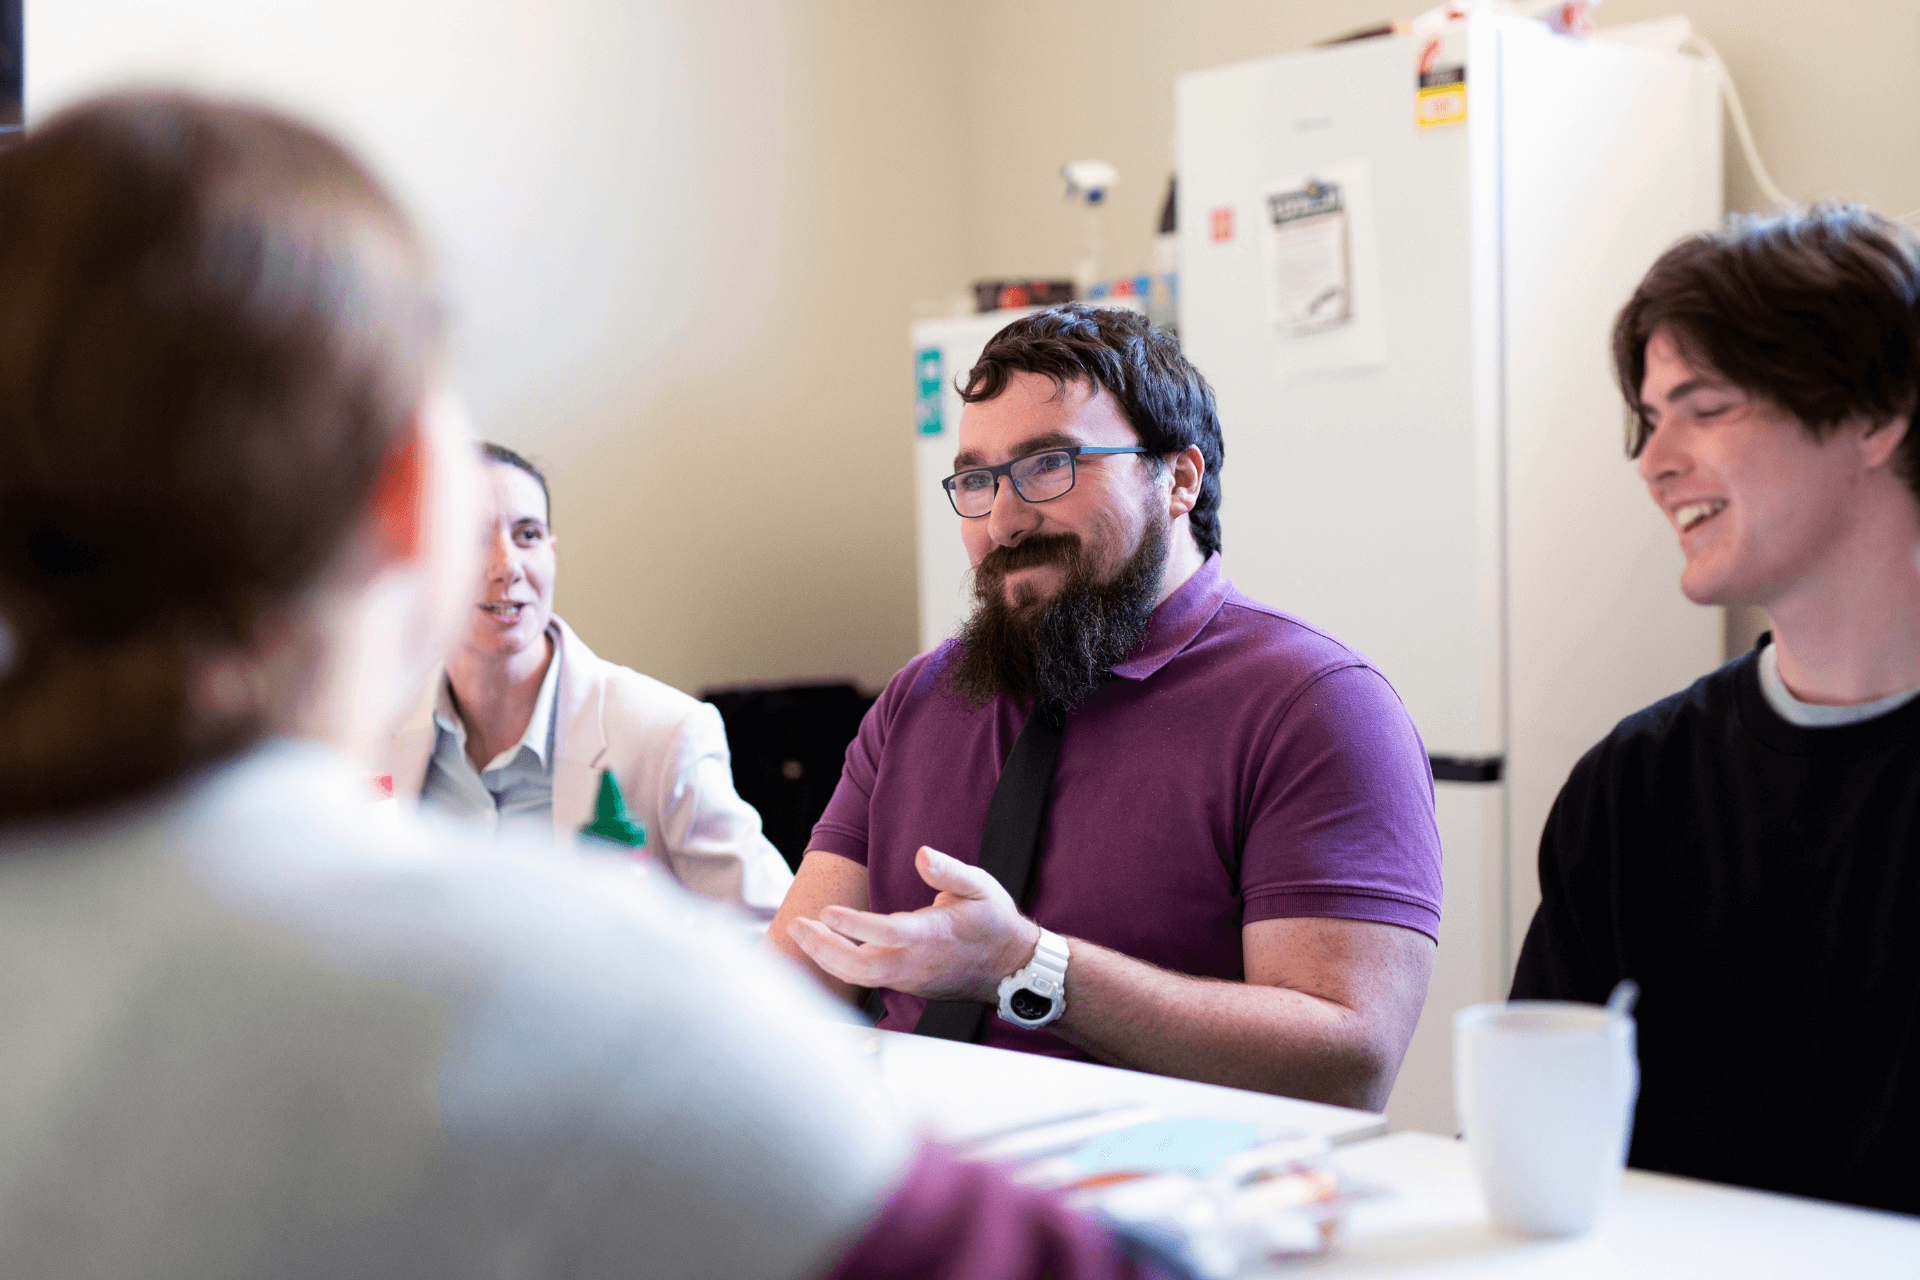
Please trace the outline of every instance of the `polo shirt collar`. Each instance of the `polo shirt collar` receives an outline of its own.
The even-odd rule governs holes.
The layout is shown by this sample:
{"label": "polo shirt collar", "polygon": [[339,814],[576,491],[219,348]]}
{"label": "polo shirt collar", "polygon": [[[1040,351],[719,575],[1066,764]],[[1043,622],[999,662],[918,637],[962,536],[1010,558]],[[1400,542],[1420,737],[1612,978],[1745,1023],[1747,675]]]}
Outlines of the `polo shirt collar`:
{"label": "polo shirt collar", "polygon": [[1115,676],[1133,680],[1146,680],[1188,646],[1219,610],[1233,587],[1221,570],[1219,553],[1214,552],[1192,576],[1154,610],[1150,618],[1146,634],[1132,655],[1112,669]]}

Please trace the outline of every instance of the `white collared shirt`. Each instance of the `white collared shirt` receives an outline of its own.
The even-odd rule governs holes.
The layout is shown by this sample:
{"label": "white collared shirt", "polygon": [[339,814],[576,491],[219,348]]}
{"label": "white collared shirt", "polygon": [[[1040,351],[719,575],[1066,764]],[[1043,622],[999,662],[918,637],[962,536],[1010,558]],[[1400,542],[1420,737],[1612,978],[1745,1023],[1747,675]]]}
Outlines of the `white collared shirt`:
{"label": "white collared shirt", "polygon": [[476,771],[466,753],[467,729],[454,704],[450,681],[443,676],[437,694],[434,715],[436,737],[420,800],[461,821],[546,842],[551,840],[553,764],[556,737],[555,710],[562,646],[550,626],[551,657],[528,726],[519,741],[496,755],[483,769]]}

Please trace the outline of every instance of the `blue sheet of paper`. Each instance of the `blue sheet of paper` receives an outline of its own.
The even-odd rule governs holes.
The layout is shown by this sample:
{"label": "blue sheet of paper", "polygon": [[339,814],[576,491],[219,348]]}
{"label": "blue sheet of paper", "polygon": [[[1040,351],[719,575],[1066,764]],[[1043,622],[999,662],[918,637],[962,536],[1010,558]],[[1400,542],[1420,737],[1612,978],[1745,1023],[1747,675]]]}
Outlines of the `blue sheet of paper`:
{"label": "blue sheet of paper", "polygon": [[1071,1157],[1085,1175],[1125,1171],[1145,1173],[1179,1172],[1201,1177],[1211,1174],[1230,1156],[1256,1145],[1262,1138],[1258,1126],[1246,1122],[1212,1119],[1168,1119],[1131,1126],[1091,1139]]}

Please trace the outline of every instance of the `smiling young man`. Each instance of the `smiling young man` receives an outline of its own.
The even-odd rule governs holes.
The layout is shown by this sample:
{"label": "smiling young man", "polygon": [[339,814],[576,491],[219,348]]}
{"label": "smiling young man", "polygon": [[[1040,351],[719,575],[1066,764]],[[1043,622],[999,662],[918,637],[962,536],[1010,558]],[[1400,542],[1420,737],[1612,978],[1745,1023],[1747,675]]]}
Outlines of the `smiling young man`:
{"label": "smiling young man", "polygon": [[485,498],[484,564],[465,632],[448,659],[431,708],[422,710],[394,739],[391,761],[395,794],[467,822],[573,846],[578,831],[593,819],[602,773],[611,770],[646,838],[640,849],[701,896],[738,905],[763,923],[773,915],[793,877],[783,857],[764,836],[758,815],[734,790],[725,730],[716,708],[652,678],[600,658],[552,611],[558,554],[546,479],[529,461],[501,445],[482,445]]}
{"label": "smiling young man", "polygon": [[1599,1001],[1623,977],[1638,981],[1642,1082],[1630,1160],[1636,1166],[1920,1214],[1920,910],[1920,447],[1910,425],[1920,386],[1920,240],[1909,229],[1851,205],[1753,220],[1678,244],[1657,262],[1617,321],[1616,369],[1634,420],[1630,446],[1655,503],[1673,524],[1686,560],[1679,586],[1696,604],[1763,606],[1773,626],[1754,651],[1623,722],[1576,766],[1551,815],[1539,850],[1542,901],[1518,961],[1514,997]]}
{"label": "smiling young man", "polygon": [[[1365,659],[1308,624],[1241,596],[1221,572],[1218,512],[1222,447],[1211,391],[1170,339],[1127,312],[1070,305],[1017,321],[992,339],[968,377],[950,496],[974,570],[975,610],[958,638],[913,661],[890,683],[849,750],[844,775],[768,940],[809,963],[842,996],[875,989],[882,1027],[941,1033],[1032,1052],[1094,1058],[1139,1069],[1374,1108],[1385,1100],[1424,1000],[1440,906],[1440,857],[1425,750],[1393,689]],[[981,865],[983,846],[1001,847],[1027,791],[1029,888],[1017,897]],[[1052,725],[1058,760],[1028,774],[1027,732]]]}

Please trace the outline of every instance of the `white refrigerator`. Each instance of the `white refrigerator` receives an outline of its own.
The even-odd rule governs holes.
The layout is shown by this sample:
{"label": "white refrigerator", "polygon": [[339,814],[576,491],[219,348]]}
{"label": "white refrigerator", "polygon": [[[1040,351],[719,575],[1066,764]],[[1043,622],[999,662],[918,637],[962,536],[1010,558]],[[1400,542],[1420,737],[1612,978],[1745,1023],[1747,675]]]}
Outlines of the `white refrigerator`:
{"label": "white refrigerator", "polygon": [[1655,257],[1681,235],[1717,225],[1722,214],[1719,99],[1710,69],[1688,56],[1556,35],[1529,20],[1478,16],[1438,36],[1390,36],[1183,75],[1176,85],[1182,346],[1217,391],[1225,441],[1222,516],[1225,570],[1244,592],[1322,627],[1372,658],[1399,690],[1434,760],[1446,890],[1439,953],[1424,1013],[1387,1111],[1395,1126],[1452,1133],[1451,1013],[1503,995],[1538,894],[1534,859],[1545,816],[1571,765],[1622,716],[1685,685],[1720,661],[1722,616],[1681,598],[1677,542],[1623,454],[1624,407],[1611,378],[1611,319]]}
{"label": "white refrigerator", "polygon": [[992,336],[1014,319],[1033,313],[1036,307],[916,321],[911,328],[916,386],[914,486],[917,533],[919,650],[924,653],[956,634],[969,609],[970,567],[961,539],[960,522],[939,482],[953,472],[958,419],[963,406],[956,389],[956,379],[965,377]]}

